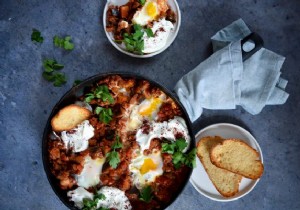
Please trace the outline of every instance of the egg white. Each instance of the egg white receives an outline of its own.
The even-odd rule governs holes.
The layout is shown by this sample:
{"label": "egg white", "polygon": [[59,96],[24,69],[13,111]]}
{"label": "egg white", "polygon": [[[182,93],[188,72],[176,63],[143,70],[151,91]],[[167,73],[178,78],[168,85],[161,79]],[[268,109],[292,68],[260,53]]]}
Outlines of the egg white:
{"label": "egg white", "polygon": [[75,152],[80,152],[85,150],[88,148],[89,140],[90,139],[94,136],[94,129],[92,125],[90,124],[88,120],[85,120],[75,128],[72,131],[74,132],[70,133],[66,131],[61,132],[61,138],[63,141],[66,148],[68,149],[72,148],[72,151]]}
{"label": "egg white", "polygon": [[105,199],[101,200],[98,201],[97,205],[97,209],[101,207],[107,208],[112,209],[110,208],[121,210],[131,210],[132,208],[132,207],[128,198],[125,194],[124,192],[117,188],[113,187],[103,186],[98,192],[98,194],[102,193],[105,197]]}
{"label": "egg white", "polygon": [[182,152],[184,152],[188,149],[190,142],[190,138],[187,126],[184,119],[178,116],[173,117],[175,118],[168,120],[170,121],[159,122],[151,121],[149,127],[150,125],[149,133],[144,133],[142,129],[138,129],[136,133],[136,140],[138,143],[140,147],[141,151],[143,151],[147,149],[149,149],[150,145],[152,139],[157,138],[161,139],[163,138],[170,141],[171,142],[176,140],[176,135],[177,133],[181,133],[186,141],[188,145],[184,151]]}
{"label": "egg white", "polygon": [[[106,197],[103,199],[98,200],[97,205],[97,209],[101,208],[102,207],[112,209],[110,208],[121,210],[131,210],[132,208],[128,198],[127,197],[124,192],[117,188],[113,187],[103,186],[98,192],[98,194],[102,194]],[[80,209],[84,207],[83,202],[84,199],[94,200],[94,194],[88,191],[81,187],[79,187],[74,190],[68,192],[66,196],[70,197],[70,200],[74,202],[76,207],[80,208]]]}
{"label": "egg white", "polygon": [[92,159],[89,155],[85,157],[84,167],[82,171],[79,175],[75,175],[75,178],[78,186],[83,187],[87,189],[100,183],[100,177],[102,170],[103,165],[105,162],[105,158],[102,158]]}

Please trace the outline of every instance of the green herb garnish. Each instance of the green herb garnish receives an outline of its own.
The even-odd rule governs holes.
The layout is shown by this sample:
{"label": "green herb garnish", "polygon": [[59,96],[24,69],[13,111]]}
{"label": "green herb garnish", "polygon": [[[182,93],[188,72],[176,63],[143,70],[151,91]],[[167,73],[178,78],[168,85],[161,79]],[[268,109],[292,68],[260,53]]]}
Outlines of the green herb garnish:
{"label": "green herb garnish", "polygon": [[[106,199],[105,195],[101,193],[99,194],[97,193],[92,200],[87,198],[84,198],[83,201],[83,206],[84,204],[83,210],[92,210],[96,209],[97,205],[100,200],[104,200]],[[99,208],[102,210],[108,210],[107,208],[101,207]]]}
{"label": "green herb garnish", "polygon": [[179,138],[181,139],[177,139],[175,142],[169,143],[163,143],[162,146],[162,152],[165,153],[172,154],[172,161],[176,169],[180,168],[183,164],[193,168],[196,166],[195,158],[196,154],[196,149],[194,149],[187,154],[183,153],[183,151],[187,146],[188,145],[184,138]]}
{"label": "green herb garnish", "polygon": [[96,106],[95,112],[98,116],[99,114],[99,121],[104,122],[102,123],[108,124],[112,119],[113,114],[111,108],[97,107]]}
{"label": "green herb garnish", "polygon": [[66,83],[66,78],[65,74],[57,72],[57,70],[60,70],[64,68],[64,65],[57,63],[57,61],[53,59],[45,59],[43,62],[44,71],[42,75],[45,80],[52,82],[54,86],[59,87]]}
{"label": "green herb garnish", "polygon": [[107,85],[100,85],[91,93],[86,94],[85,101],[85,102],[90,103],[92,99],[98,98],[105,102],[106,101],[107,101],[111,104],[114,103],[114,99],[110,93]]}
{"label": "green herb garnish", "polygon": [[45,59],[43,62],[43,66],[45,70],[45,72],[49,73],[54,71],[55,70],[60,70],[64,68],[64,65],[57,63],[57,61],[53,59]]}
{"label": "green herb garnish", "polygon": [[83,81],[79,80],[75,80],[73,84],[73,87],[78,85]]}
{"label": "green herb garnish", "polygon": [[114,149],[118,149],[122,148],[123,145],[122,144],[120,141],[120,138],[117,134],[116,139],[116,140],[112,146],[112,149],[116,150]]}
{"label": "green herb garnish", "polygon": [[70,42],[71,40],[71,36],[66,36],[65,38],[61,38],[56,35],[56,36],[53,37],[53,42],[56,47],[58,47],[62,48],[66,50],[73,50],[74,48],[74,44]]}
{"label": "green herb garnish", "polygon": [[152,197],[152,190],[151,186],[147,186],[145,187],[141,190],[139,199],[145,202],[149,203],[151,201]]}
{"label": "green herb garnish", "polygon": [[175,141],[176,147],[177,149],[178,147],[178,151],[181,152],[188,146],[188,144],[184,138],[180,138]]}
{"label": "green herb garnish", "polygon": [[145,4],[146,0],[139,0],[139,3],[143,6]]}
{"label": "green herb garnish", "polygon": [[128,33],[124,33],[123,36],[124,37],[123,41],[128,51],[140,54],[143,54],[144,47],[144,43],[143,36],[144,33],[141,26],[137,24],[134,24],[133,27],[135,32],[129,35]]}
{"label": "green herb garnish", "polygon": [[35,29],[33,29],[32,32],[31,36],[31,40],[36,42],[39,43],[43,43],[44,38],[41,36],[41,32]]}
{"label": "green herb garnish", "polygon": [[185,155],[185,160],[184,164],[191,168],[195,168],[196,166],[196,158],[195,160],[196,154],[196,148],[195,148],[193,149],[189,152],[189,153]]}
{"label": "green herb garnish", "polygon": [[106,157],[108,162],[111,167],[115,169],[115,167],[116,169],[118,165],[120,161],[120,160],[118,152],[114,151],[107,153]]}
{"label": "green herb garnish", "polygon": [[117,151],[114,150],[122,148],[122,142],[121,144],[119,136],[116,136],[116,140],[113,144],[111,148],[112,148],[112,151],[106,154],[106,157],[108,162],[111,167],[115,169],[118,165],[120,161],[119,155]]}
{"label": "green herb garnish", "polygon": [[145,31],[148,37],[154,37],[154,35],[152,29],[148,28],[146,28]]}

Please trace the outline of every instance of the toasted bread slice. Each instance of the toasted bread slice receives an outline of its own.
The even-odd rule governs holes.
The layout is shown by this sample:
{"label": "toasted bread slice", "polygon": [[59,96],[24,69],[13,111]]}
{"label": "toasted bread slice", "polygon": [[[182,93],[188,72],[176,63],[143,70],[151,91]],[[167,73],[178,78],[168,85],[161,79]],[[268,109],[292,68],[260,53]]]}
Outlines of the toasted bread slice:
{"label": "toasted bread slice", "polygon": [[73,104],[68,106],[67,106],[62,109],[52,118],[51,123],[51,124],[53,131],[57,132],[66,131],[70,130],[74,128],[79,124],[85,120],[89,119],[92,114],[89,110],[80,106]]}
{"label": "toasted bread slice", "polygon": [[265,168],[259,158],[259,153],[254,149],[244,142],[240,140],[236,139],[229,139],[224,141],[219,145],[217,145],[212,148],[210,155],[211,160],[213,164],[219,167],[241,175],[248,178],[253,179],[257,179],[261,177]]}
{"label": "toasted bread slice", "polygon": [[229,197],[233,196],[237,193],[238,193],[239,188],[239,184],[242,178],[242,176],[220,168],[212,164],[210,158],[210,150],[215,146],[223,142],[223,140],[221,137],[217,136],[212,137],[208,136],[209,137],[205,137],[201,138],[197,144],[197,155],[204,167],[210,179],[220,194],[225,197]]}

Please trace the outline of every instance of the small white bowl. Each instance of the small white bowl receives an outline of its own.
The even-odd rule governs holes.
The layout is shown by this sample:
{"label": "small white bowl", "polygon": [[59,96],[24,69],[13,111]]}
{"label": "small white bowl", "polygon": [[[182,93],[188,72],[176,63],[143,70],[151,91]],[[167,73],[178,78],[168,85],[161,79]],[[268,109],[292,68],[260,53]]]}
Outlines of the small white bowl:
{"label": "small white bowl", "polygon": [[133,57],[140,58],[147,58],[152,57],[164,51],[165,50],[172,44],[176,37],[178,33],[181,23],[181,15],[180,10],[178,4],[176,0],[168,0],[168,4],[172,10],[176,15],[177,19],[175,25],[174,23],[174,28],[173,32],[169,35],[166,45],[160,50],[152,53],[140,55],[127,51],[125,47],[124,48],[121,44],[117,44],[114,40],[112,32],[107,32],[106,29],[106,17],[107,11],[109,6],[112,5],[120,6],[125,4],[129,1],[127,0],[107,0],[107,2],[104,9],[103,18],[103,22],[104,30],[108,39],[113,46],[118,50],[123,53]]}
{"label": "small white bowl", "polygon": [[[236,200],[246,195],[251,192],[259,181],[259,179],[255,180],[248,179],[243,177],[241,182],[239,186],[239,192],[232,197],[226,198],[224,197],[218,192],[209,178],[203,166],[198,158],[196,158],[196,167],[194,169],[189,181],[199,193],[212,200],[222,202],[227,202]],[[235,138],[240,139],[244,141],[253,148],[258,151],[261,160],[263,163],[263,157],[261,149],[255,138],[247,131],[241,127],[232,124],[224,123],[217,124],[211,125],[201,130],[195,135],[196,143],[203,137],[208,136],[220,136],[224,138]]]}

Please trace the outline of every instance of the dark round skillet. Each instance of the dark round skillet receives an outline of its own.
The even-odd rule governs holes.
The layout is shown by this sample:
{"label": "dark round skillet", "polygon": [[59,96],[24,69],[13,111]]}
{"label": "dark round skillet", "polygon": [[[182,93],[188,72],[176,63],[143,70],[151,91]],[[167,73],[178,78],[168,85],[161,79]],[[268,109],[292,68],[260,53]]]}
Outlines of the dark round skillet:
{"label": "dark round skillet", "polygon": [[[181,109],[183,114],[183,118],[185,119],[191,139],[190,149],[187,152],[191,151],[195,146],[195,139],[192,130],[192,125],[187,113],[183,106],[177,98],[166,88],[162,85],[150,79],[143,76],[131,73],[117,72],[113,73],[109,73],[99,74],[89,78],[84,81],[67,92],[54,107],[50,115],[43,133],[42,148],[42,154],[44,169],[46,173],[49,182],[53,189],[56,194],[60,199],[68,208],[73,209],[77,209],[72,202],[70,202],[66,194],[66,191],[60,189],[59,184],[56,178],[52,174],[50,170],[49,164],[47,143],[48,139],[48,135],[52,130],[50,122],[53,116],[62,108],[70,104],[74,103],[79,96],[83,95],[85,87],[88,87],[92,85],[96,82],[108,76],[113,75],[119,75],[124,78],[133,78],[139,80],[146,80],[150,82],[154,86],[159,87],[163,91],[177,103]],[[185,180],[181,190],[174,195],[174,199],[168,204],[170,205],[179,196],[188,182],[190,176],[192,172],[191,168],[187,177],[182,177],[187,180]],[[166,208],[168,206],[164,206],[162,209]]]}

